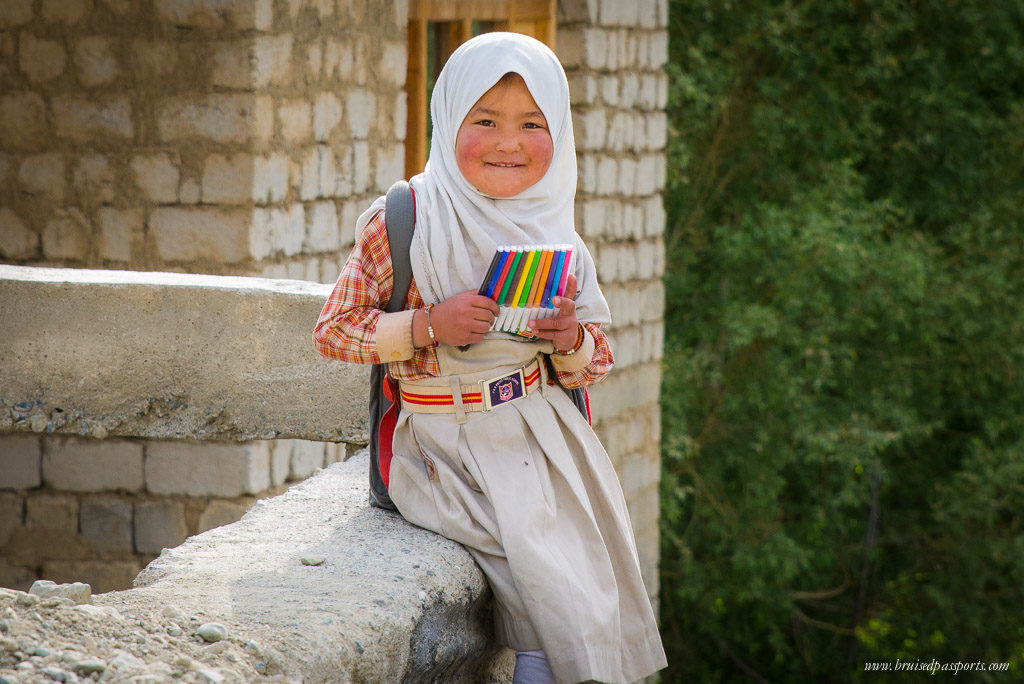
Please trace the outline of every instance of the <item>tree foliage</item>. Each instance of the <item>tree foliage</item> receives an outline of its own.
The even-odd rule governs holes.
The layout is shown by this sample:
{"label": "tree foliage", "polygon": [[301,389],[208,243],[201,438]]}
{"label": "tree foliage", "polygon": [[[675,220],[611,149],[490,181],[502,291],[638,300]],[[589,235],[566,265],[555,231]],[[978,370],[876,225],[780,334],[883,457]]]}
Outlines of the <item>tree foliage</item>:
{"label": "tree foliage", "polygon": [[667,681],[848,681],[863,676],[866,661],[1009,662],[1019,677],[1024,658],[1024,367],[1024,5],[977,0],[780,2],[681,0],[670,3],[670,52],[667,320],[663,397],[662,563],[661,614],[670,663]]}

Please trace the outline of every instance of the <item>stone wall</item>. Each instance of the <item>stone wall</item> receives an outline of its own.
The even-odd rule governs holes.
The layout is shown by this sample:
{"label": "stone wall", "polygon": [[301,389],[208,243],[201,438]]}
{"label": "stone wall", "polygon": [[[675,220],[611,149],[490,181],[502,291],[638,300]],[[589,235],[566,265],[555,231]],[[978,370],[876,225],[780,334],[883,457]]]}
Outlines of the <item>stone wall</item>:
{"label": "stone wall", "polygon": [[[402,0],[152,0],[8,0],[0,4],[0,260],[5,263],[260,275],[332,283],[352,243],[352,229],[358,212],[403,172],[407,3]],[[621,475],[649,591],[657,593],[660,363],[662,340],[663,209],[667,36],[667,0],[559,0],[557,50],[569,77],[579,158],[577,225],[594,254],[615,323],[609,329],[618,363],[613,374],[592,391],[595,426]],[[232,445],[238,459],[248,446]],[[325,463],[333,456],[320,444]]]}
{"label": "stone wall", "polygon": [[658,532],[660,461],[660,423],[659,396],[663,334],[664,289],[661,280],[666,265],[663,237],[665,219],[661,194],[665,184],[665,167],[667,78],[663,70],[668,57],[667,0],[624,2],[617,0],[565,0],[559,3],[558,53],[569,77],[579,166],[579,182],[576,205],[577,226],[595,257],[603,290],[611,308],[613,323],[608,329],[617,363],[611,375],[592,390],[595,428],[612,457],[627,498],[647,587],[653,598],[657,593]]}
{"label": "stone wall", "polygon": [[0,4],[0,256],[6,263],[270,275],[330,283],[337,275],[340,254],[359,210],[403,171],[406,7],[404,2],[292,0],[155,0],[143,3],[120,0],[7,0]]}

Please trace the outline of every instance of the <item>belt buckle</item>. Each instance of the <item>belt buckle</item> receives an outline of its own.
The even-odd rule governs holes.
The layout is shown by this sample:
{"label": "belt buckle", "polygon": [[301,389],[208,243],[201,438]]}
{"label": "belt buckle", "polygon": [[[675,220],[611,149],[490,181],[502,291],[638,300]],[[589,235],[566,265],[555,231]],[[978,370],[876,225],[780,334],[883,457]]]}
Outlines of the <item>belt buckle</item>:
{"label": "belt buckle", "polygon": [[525,371],[521,368],[513,372],[490,380],[481,381],[481,392],[484,404],[484,411],[489,411],[495,407],[521,398],[526,395]]}

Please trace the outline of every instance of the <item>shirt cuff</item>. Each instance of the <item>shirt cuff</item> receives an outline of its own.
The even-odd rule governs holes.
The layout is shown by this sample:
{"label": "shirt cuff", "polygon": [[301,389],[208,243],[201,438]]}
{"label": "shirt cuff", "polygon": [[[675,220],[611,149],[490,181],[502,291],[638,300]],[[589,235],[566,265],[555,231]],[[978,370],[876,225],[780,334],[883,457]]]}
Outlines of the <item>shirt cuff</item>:
{"label": "shirt cuff", "polygon": [[402,361],[412,358],[415,352],[413,344],[412,326],[415,309],[389,313],[380,313],[376,325],[376,337],[377,353],[382,363]]}
{"label": "shirt cuff", "polygon": [[595,340],[591,333],[585,326],[581,326],[583,331],[583,340],[580,347],[575,353],[570,355],[552,354],[550,357],[556,370],[562,372],[576,372],[582,370],[591,362],[596,346]]}

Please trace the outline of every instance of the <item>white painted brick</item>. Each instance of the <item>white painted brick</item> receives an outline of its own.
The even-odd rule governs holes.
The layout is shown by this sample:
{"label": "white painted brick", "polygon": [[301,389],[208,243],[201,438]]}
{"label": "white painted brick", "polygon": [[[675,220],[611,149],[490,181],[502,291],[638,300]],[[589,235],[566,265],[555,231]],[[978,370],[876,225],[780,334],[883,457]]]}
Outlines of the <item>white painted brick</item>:
{"label": "white painted brick", "polygon": [[340,231],[342,242],[348,242],[354,244],[355,232],[355,228],[358,218],[366,207],[358,200],[352,200],[345,203],[342,208],[340,215]]}
{"label": "white painted brick", "polygon": [[306,150],[303,157],[300,169],[300,177],[299,198],[305,201],[309,201],[318,197],[320,186],[320,151],[315,147]]}
{"label": "white painted brick", "polygon": [[618,193],[624,196],[629,196],[633,194],[634,185],[637,181],[638,165],[636,160],[632,158],[627,157],[619,160],[618,171],[618,185],[617,189]]}
{"label": "white painted brick", "polygon": [[646,149],[665,150],[667,146],[667,121],[665,112],[661,111],[649,113],[646,117]]}
{"label": "white painted brick", "polygon": [[585,238],[595,238],[603,236],[606,228],[606,210],[604,200],[589,199],[584,201],[577,201],[577,207],[582,207],[582,211],[581,222],[578,222],[577,228]]}
{"label": "white painted brick", "polygon": [[247,504],[243,502],[216,500],[212,500],[199,516],[197,534],[208,530],[235,522],[242,518],[247,510]]}
{"label": "white painted brick", "polygon": [[589,23],[593,24],[598,22],[598,17],[600,4],[599,0],[560,0],[558,3],[559,21]]}
{"label": "white painted brick", "polygon": [[315,82],[319,80],[323,71],[323,46],[320,41],[316,41],[308,46],[305,60],[308,71],[308,79]]}
{"label": "white painted brick", "polygon": [[84,492],[123,490],[131,492],[139,491],[143,484],[143,451],[140,443],[121,440],[104,440],[100,441],[74,438],[51,438],[46,441],[43,452],[42,471],[44,481],[55,489]]}
{"label": "white painted brick", "polygon": [[317,187],[316,196],[321,198],[331,196],[336,186],[337,176],[337,172],[335,164],[335,156],[331,147],[324,145],[317,146],[318,163],[317,178]]}
{"label": "white painted brick", "polygon": [[596,194],[598,186],[597,179],[598,157],[594,154],[581,153],[577,155],[579,190],[584,193],[591,194]]}
{"label": "white painted brick", "polygon": [[253,48],[254,82],[257,87],[263,87],[267,85],[286,85],[291,81],[293,36],[289,33],[285,33],[277,36],[261,36],[256,39]]}
{"label": "white painted brick", "polygon": [[41,450],[39,437],[31,435],[0,435],[0,489],[31,489],[41,485]]}
{"label": "white painted brick", "polygon": [[320,264],[320,270],[319,277],[313,280],[320,283],[331,284],[336,282],[339,276],[343,262],[336,259],[328,258],[322,258]]}
{"label": "white painted brick", "polygon": [[584,54],[587,66],[594,69],[611,68],[613,69],[617,66],[609,61],[614,49],[614,33],[595,28],[585,28],[584,32]]}
{"label": "white painted brick", "polygon": [[646,73],[639,75],[639,83],[636,105],[641,108],[647,110],[655,108],[656,106],[658,90],[658,74],[654,73]]}
{"label": "white painted brick", "polygon": [[407,45],[404,40],[400,42],[390,41],[385,44],[377,69],[383,83],[391,85],[403,85],[406,79],[407,63]]}
{"label": "white painted brick", "polygon": [[649,35],[647,46],[649,55],[647,65],[653,69],[662,69],[668,60],[668,33],[665,31],[658,31]]}
{"label": "white painted brick", "polygon": [[281,230],[278,236],[278,248],[287,256],[294,256],[300,252],[305,238],[305,211],[302,204],[294,204],[288,210],[281,225]]}
{"label": "white painted brick", "polygon": [[180,171],[174,160],[166,153],[142,154],[134,156],[130,163],[134,176],[135,183],[151,201],[162,203],[172,203],[178,201],[178,188],[180,180]]}
{"label": "white painted brick", "polygon": [[33,0],[6,0],[0,4],[0,27],[5,29],[21,26],[30,22],[33,16]]}
{"label": "white painted brick", "polygon": [[275,128],[275,112],[274,99],[268,95],[264,95],[255,97],[255,105],[251,121],[253,138],[257,141],[267,143],[273,139]]}
{"label": "white painted brick", "polygon": [[395,97],[395,105],[393,114],[394,120],[394,135],[397,140],[404,140],[406,137],[408,112],[407,107],[407,94],[404,90],[400,90]]}
{"label": "white painted brick", "polygon": [[349,129],[353,137],[357,139],[367,139],[371,124],[376,117],[377,100],[375,96],[369,91],[360,88],[350,91],[346,98],[345,108],[348,116]]}
{"label": "white painted brick", "polygon": [[641,329],[642,337],[643,361],[655,361],[659,360],[663,357],[664,335],[664,325],[663,321],[659,320],[652,323],[645,324]]}
{"label": "white painted brick", "polygon": [[658,188],[658,167],[659,163],[663,164],[664,160],[660,155],[645,155],[640,161],[638,165],[634,188],[634,193],[638,196],[645,196],[653,194]]}
{"label": "white painted brick", "polygon": [[97,36],[91,36],[78,41],[74,51],[74,61],[78,71],[79,81],[85,86],[90,88],[108,84],[118,76],[120,71],[118,62],[113,51],[113,41],[109,38]]}
{"label": "white painted brick", "polygon": [[50,22],[62,22],[68,24],[74,24],[84,17],[92,8],[92,0],[42,0],[42,16],[45,21]]}
{"label": "white painted brick", "polygon": [[305,261],[291,261],[286,266],[286,278],[290,279],[301,280],[305,279],[307,270]]}
{"label": "white painted brick", "polygon": [[271,485],[275,487],[279,486],[286,482],[290,473],[291,461],[294,440],[286,439],[279,439],[271,442],[270,447],[270,453]]}
{"label": "white painted brick", "polygon": [[352,190],[356,193],[361,193],[365,192],[369,189],[370,177],[370,149],[369,144],[365,141],[357,141],[352,144],[352,150],[353,154],[352,161]]}
{"label": "white painted brick", "polygon": [[80,511],[80,524],[82,537],[96,551],[102,553],[119,553],[133,551],[132,534],[132,507],[129,502],[114,498],[102,497],[83,500]]}
{"label": "white painted brick", "polygon": [[640,27],[648,29],[657,28],[662,25],[659,23],[658,4],[657,0],[639,0],[636,2],[637,8],[637,23]]}
{"label": "white painted brick", "polygon": [[88,254],[91,238],[91,226],[86,216],[78,209],[74,207],[63,209],[58,209],[55,213],[53,218],[45,224],[42,234],[42,244],[44,255],[49,258],[57,259],[80,260],[84,259]]}
{"label": "white painted brick", "polygon": [[34,92],[4,93],[0,92],[0,142],[8,149],[14,149],[30,147],[43,143],[47,138],[48,131],[46,106],[42,98]]}
{"label": "white painted brick", "polygon": [[230,155],[213,154],[205,160],[201,185],[201,198],[203,203],[218,204],[237,204],[246,202],[251,199],[254,193],[253,184],[254,162],[252,155],[241,153]]}
{"label": "white painted brick", "polygon": [[20,48],[19,52],[20,66],[22,71],[32,83],[41,83],[55,79],[63,73],[66,67],[67,57],[64,47],[58,42],[38,38],[30,33],[24,31],[20,36]]}
{"label": "white painted brick", "polygon": [[601,157],[598,163],[597,176],[597,184],[596,193],[606,195],[615,192],[618,184],[618,164],[615,158],[609,157]]}
{"label": "white painted brick", "polygon": [[144,216],[141,209],[117,209],[109,207],[101,207],[97,212],[97,221],[100,232],[100,241],[99,246],[101,259],[126,262],[131,260],[133,242],[142,236]]}
{"label": "white painted brick", "polygon": [[160,139],[166,142],[184,141],[197,137],[219,142],[244,142],[254,136],[257,119],[265,118],[256,113],[256,98],[246,94],[227,94],[213,93],[201,97],[191,96],[173,97],[167,99],[157,105],[157,127]]}
{"label": "white painted brick", "polygon": [[399,142],[389,147],[381,148],[378,152],[376,160],[375,189],[384,192],[396,181],[404,177],[404,145]]}
{"label": "white painted brick", "polygon": [[175,42],[140,37],[131,42],[131,53],[130,57],[133,73],[142,79],[158,79],[176,74],[179,67],[179,57]]}
{"label": "white painted brick", "polygon": [[619,64],[620,68],[635,68],[639,65],[638,53],[642,44],[646,44],[632,31],[623,31],[620,35],[620,60]]}
{"label": "white painted brick", "polygon": [[33,195],[39,195],[54,203],[61,203],[65,197],[66,187],[65,175],[66,171],[66,163],[63,156],[58,153],[47,153],[25,157],[19,168],[18,177],[22,190]]}
{"label": "white painted brick", "polygon": [[[325,252],[339,249],[340,239],[337,213],[334,203],[330,201],[321,201],[313,204],[307,213],[307,231],[306,246],[308,251],[319,252]],[[319,275],[319,267],[316,274]]]}
{"label": "white painted brick", "polygon": [[622,75],[621,82],[621,94],[623,105],[629,107],[635,107],[639,98],[640,84],[640,75],[634,72],[627,72]]}
{"label": "white painted brick", "polygon": [[[558,56],[565,69],[569,71],[586,67],[585,58],[585,34],[582,28],[575,26],[560,26],[558,32]],[[573,101],[583,101],[574,97]]]}
{"label": "white painted brick", "polygon": [[171,207],[160,207],[152,211],[149,223],[149,233],[154,243],[158,258],[167,261],[193,261],[199,259],[228,263],[241,261],[249,257],[249,237],[252,212],[244,209],[228,209],[204,207],[187,208]]}
{"label": "white painted brick", "polygon": [[263,277],[278,279],[283,279],[288,278],[287,265],[280,263],[273,263],[262,266],[258,273]]}
{"label": "white painted brick", "polygon": [[324,460],[324,443],[302,440],[293,440],[291,463],[289,478],[294,481],[305,479],[312,474],[319,468],[323,466]]}
{"label": "white painted brick", "polygon": [[278,119],[282,135],[287,142],[305,142],[312,136],[313,128],[313,114],[311,104],[306,99],[295,99],[282,102],[278,110]]}
{"label": "white painted brick", "polygon": [[273,203],[283,201],[287,196],[289,184],[289,170],[290,160],[283,154],[276,153],[268,157],[258,157],[254,159],[253,178],[253,199],[258,203]]}
{"label": "white painted brick", "polygon": [[23,222],[14,211],[6,207],[0,207],[0,256],[11,259],[27,259],[37,256],[40,248],[40,237]]}
{"label": "white painted brick", "polygon": [[574,115],[574,130],[578,149],[593,150],[599,150],[604,147],[607,122],[605,108],[597,107]]}
{"label": "white painted brick", "polygon": [[107,137],[130,141],[135,133],[131,116],[131,106],[129,98],[125,96],[116,96],[101,98],[95,95],[87,98],[68,96],[58,96],[53,99],[52,106],[57,134],[77,142],[89,142],[101,137]]}
{"label": "white painted brick", "polygon": [[270,486],[269,447],[267,442],[254,442],[243,444],[196,443],[181,441],[151,442],[146,448],[145,469],[146,489],[155,494],[183,494],[189,496],[223,496],[230,497],[262,492]]}
{"label": "white painted brick", "polygon": [[316,98],[313,108],[313,131],[316,141],[327,141],[341,121],[343,113],[342,104],[339,98],[334,93],[319,93]]}
{"label": "white painted brick", "polygon": [[599,77],[602,103],[610,107],[618,107],[622,104],[622,100],[620,78],[618,74],[604,74]]}
{"label": "white painted brick", "polygon": [[116,193],[116,181],[114,171],[107,156],[98,154],[80,157],[76,160],[73,172],[73,182],[75,190],[83,205],[93,205],[101,203],[113,203]]}
{"label": "white painted brick", "polygon": [[281,220],[282,214],[279,209],[267,209],[257,208],[253,213],[249,239],[250,253],[253,259],[260,260],[270,256],[276,247],[277,241],[277,222]]}
{"label": "white painted brick", "polygon": [[308,257],[299,262],[303,264],[303,272],[300,279],[303,280],[315,282],[318,278],[320,273],[320,260],[316,257]]}
{"label": "white painted brick", "polygon": [[663,198],[659,195],[649,198],[644,201],[644,216],[645,236],[651,236],[663,234],[665,226],[665,212],[663,204]]}
{"label": "white painted brick", "polygon": [[188,534],[183,503],[166,500],[155,500],[151,501],[140,501],[134,504],[134,547],[137,554],[158,554],[165,548],[174,548],[184,542]]}
{"label": "white painted brick", "polygon": [[664,296],[664,287],[660,281],[652,281],[640,290],[640,304],[639,311],[644,321],[657,321],[662,319],[664,312],[665,305]]}
{"label": "white painted brick", "polygon": [[580,105],[585,104],[596,105],[601,85],[601,78],[587,71],[578,71],[567,75],[569,85],[571,101]]}

